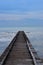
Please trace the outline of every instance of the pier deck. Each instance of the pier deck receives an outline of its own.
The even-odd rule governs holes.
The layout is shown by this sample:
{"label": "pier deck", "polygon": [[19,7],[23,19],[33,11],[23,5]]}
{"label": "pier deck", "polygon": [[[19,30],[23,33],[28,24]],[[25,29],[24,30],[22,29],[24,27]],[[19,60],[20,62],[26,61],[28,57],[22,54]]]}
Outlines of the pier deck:
{"label": "pier deck", "polygon": [[[27,41],[26,41],[27,39],[26,39],[26,36],[23,31],[18,32],[18,34],[15,37],[12,42],[10,43],[9,47],[6,49],[2,55],[0,60],[0,65],[39,65],[39,63],[36,62],[36,59],[35,59],[34,54],[36,54],[36,52],[35,52],[34,48],[32,48],[30,42],[28,41],[28,44]],[[37,55],[36,55],[36,58],[37,58],[38,62],[41,60],[37,57]],[[11,48],[9,49],[9,47]],[[30,48],[27,47],[30,47]],[[32,49],[32,52],[31,52]],[[6,51],[7,50],[7,52]],[[29,45],[28,45],[29,44]],[[31,49],[30,48],[31,48]],[[33,54],[33,55],[32,55]]]}

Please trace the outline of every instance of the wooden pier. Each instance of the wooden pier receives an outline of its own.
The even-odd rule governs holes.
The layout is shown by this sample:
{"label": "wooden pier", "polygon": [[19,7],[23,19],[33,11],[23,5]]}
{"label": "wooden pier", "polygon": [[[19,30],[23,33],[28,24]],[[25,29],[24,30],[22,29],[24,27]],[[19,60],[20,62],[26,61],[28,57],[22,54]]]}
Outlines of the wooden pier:
{"label": "wooden pier", "polygon": [[5,50],[1,56],[0,59],[0,65],[43,65],[42,61],[40,59],[37,54],[37,53],[31,44],[29,40],[24,32],[25,31],[19,31],[13,39],[9,45]]}

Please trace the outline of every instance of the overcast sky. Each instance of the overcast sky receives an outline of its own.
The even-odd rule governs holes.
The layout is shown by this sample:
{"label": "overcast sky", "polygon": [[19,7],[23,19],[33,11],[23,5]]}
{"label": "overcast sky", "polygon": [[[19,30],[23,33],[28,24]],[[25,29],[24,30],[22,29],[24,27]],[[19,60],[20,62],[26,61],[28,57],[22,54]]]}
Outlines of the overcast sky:
{"label": "overcast sky", "polygon": [[[34,27],[36,24],[36,26],[40,25],[38,26],[43,26],[43,21],[42,23],[43,19],[43,0],[0,0],[0,24],[1,22],[0,26],[5,26],[5,24],[8,26],[6,23],[8,23],[10,27],[11,26],[14,26],[16,21],[16,25],[17,23],[19,27],[20,25],[23,26],[21,25],[27,26],[30,26],[34,24]],[[11,22],[9,23],[9,19]],[[6,22],[5,23],[5,21],[6,21]],[[23,23],[23,21],[24,21],[24,22]],[[34,21],[34,22],[33,23],[33,21]],[[30,22],[31,22],[31,23],[30,24]],[[2,25],[2,23],[3,23],[3,24]],[[11,25],[11,23],[12,23],[12,24]],[[20,24],[19,25],[19,23],[20,23]],[[24,24],[25,24],[26,25],[24,25]],[[29,24],[31,25],[28,25]]]}

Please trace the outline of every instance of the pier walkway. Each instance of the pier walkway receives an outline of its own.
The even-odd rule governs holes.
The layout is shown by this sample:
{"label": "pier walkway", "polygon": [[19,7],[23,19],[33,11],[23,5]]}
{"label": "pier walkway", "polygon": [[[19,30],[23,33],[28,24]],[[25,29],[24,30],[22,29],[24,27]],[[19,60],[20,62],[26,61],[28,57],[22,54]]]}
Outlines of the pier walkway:
{"label": "pier walkway", "polygon": [[9,45],[3,53],[0,58],[0,65],[43,65],[41,62],[41,61],[33,47],[30,42],[26,35],[23,31],[19,31],[13,39]]}

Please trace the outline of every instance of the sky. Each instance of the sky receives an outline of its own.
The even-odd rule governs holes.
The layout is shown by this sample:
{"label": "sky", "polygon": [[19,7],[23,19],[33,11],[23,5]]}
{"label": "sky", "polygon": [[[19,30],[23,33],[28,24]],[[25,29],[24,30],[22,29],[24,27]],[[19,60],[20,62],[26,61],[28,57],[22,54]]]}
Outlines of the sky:
{"label": "sky", "polygon": [[35,26],[38,27],[36,26],[42,27],[43,25],[43,0],[0,0],[0,27],[17,27],[22,26],[20,27],[25,26],[23,27],[27,26],[25,27],[32,26],[30,27]]}

